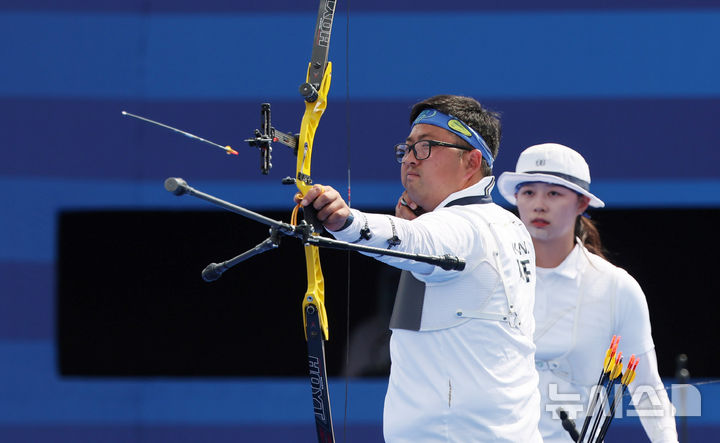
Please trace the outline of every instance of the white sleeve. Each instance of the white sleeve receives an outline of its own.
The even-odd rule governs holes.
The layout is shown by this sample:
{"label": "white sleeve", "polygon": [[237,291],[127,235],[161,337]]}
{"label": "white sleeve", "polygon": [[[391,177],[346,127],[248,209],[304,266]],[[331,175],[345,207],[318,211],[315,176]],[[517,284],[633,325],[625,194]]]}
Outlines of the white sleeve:
{"label": "white sleeve", "polygon": [[637,281],[622,268],[615,269],[618,284],[615,301],[616,305],[614,331],[621,336],[619,347],[627,357],[631,354],[643,354],[655,348],[651,333],[651,326],[647,301],[645,295]]}
{"label": "white sleeve", "polygon": [[[389,240],[395,237],[400,242],[391,249],[405,252],[430,255],[452,255],[465,259],[467,264],[464,272],[476,265],[478,252],[484,244],[476,226],[458,210],[446,209],[427,213],[411,221],[384,214],[365,213],[352,208],[353,222],[343,230],[330,232],[336,239],[359,244],[386,249],[391,247]],[[426,281],[442,281],[455,277],[459,271],[446,271],[437,266],[408,259],[369,254],[365,254],[394,267],[412,271],[419,280]],[[370,239],[363,235],[363,229],[370,234]]]}
{"label": "white sleeve", "polygon": [[[678,442],[675,420],[675,409],[669,400],[668,396],[658,372],[656,354],[654,349],[639,356],[639,363],[637,367],[635,380],[630,384],[628,388],[633,397],[632,401],[641,421],[643,427],[648,437],[652,443],[674,443]],[[654,397],[649,391],[655,392]]]}

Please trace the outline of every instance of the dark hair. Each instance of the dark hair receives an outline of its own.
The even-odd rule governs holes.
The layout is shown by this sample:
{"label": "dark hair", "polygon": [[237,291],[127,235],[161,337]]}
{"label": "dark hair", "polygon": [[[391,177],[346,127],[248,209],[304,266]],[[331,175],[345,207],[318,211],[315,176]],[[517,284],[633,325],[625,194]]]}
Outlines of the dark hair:
{"label": "dark hair", "polygon": [[[411,125],[419,114],[426,109],[433,109],[457,117],[480,134],[490,149],[493,158],[497,157],[500,142],[501,132],[500,115],[483,107],[478,101],[470,97],[451,95],[436,95],[415,104],[412,108],[410,116]],[[487,176],[492,175],[492,170],[483,157],[482,166],[483,175]],[[470,144],[458,137],[465,146]]]}
{"label": "dark hair", "polygon": [[602,258],[607,260],[605,253],[605,249],[603,248],[599,232],[593,221],[582,215],[579,215],[576,220],[575,227],[575,236],[580,239],[585,247],[592,253],[601,257]]}

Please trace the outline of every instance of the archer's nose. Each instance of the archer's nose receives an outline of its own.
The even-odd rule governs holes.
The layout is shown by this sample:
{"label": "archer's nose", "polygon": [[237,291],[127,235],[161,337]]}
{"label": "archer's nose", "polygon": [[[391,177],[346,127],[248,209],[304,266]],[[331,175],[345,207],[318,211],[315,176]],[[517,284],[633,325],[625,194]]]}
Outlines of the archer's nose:
{"label": "archer's nose", "polygon": [[537,198],[533,203],[533,211],[536,212],[545,212],[547,211],[547,207],[544,201],[545,200],[541,198]]}

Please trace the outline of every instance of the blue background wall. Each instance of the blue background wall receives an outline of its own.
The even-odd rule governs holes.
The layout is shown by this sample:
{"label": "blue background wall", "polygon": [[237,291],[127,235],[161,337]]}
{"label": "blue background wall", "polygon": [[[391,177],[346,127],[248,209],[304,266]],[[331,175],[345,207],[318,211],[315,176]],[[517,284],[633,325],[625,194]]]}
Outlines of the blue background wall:
{"label": "blue background wall", "polygon": [[[257,171],[258,155],[242,143],[259,124],[259,102],[272,102],[274,125],[285,132],[296,131],[303,107],[295,92],[306,71],[317,7],[314,1],[86,1],[0,0],[0,262],[0,441],[314,441],[305,380],[109,380],[60,378],[56,366],[54,299],[57,212],[62,209],[205,208],[200,201],[173,198],[161,188],[165,176],[182,176],[194,186],[256,210],[289,207],[292,190],[279,185],[279,179],[294,172],[294,160],[282,146],[275,147],[274,168],[266,178]],[[520,151],[531,144],[554,140],[581,150],[592,166],[593,188],[611,207],[718,207],[720,203],[720,135],[715,121],[720,110],[720,3],[715,1],[643,0],[592,2],[515,0],[501,2],[461,0],[442,9],[436,1],[352,2],[348,21],[345,2],[339,2],[329,55],[335,66],[329,107],[317,134],[313,169],[315,181],[347,188],[347,145],[350,149],[353,207],[392,205],[400,190],[390,147],[407,135],[407,113],[413,102],[438,93],[470,94],[503,114],[504,134],[496,172],[512,169]],[[385,381],[351,381],[348,419],[352,442],[378,440]],[[148,116],[240,150],[239,157],[120,115],[121,110]],[[336,414],[342,415],[344,388],[340,380],[332,389]],[[717,426],[709,406],[697,426]],[[717,403],[717,395],[710,390],[703,398]]]}

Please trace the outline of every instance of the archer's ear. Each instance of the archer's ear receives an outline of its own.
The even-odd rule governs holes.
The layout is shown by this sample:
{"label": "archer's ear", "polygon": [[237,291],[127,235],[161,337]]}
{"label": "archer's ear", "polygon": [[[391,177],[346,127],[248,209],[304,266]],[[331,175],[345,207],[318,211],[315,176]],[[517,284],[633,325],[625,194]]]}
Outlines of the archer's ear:
{"label": "archer's ear", "polygon": [[468,168],[472,169],[473,171],[481,169],[482,165],[482,155],[480,151],[476,149],[471,150],[466,153]]}
{"label": "archer's ear", "polygon": [[589,197],[583,195],[579,195],[578,202],[578,215],[579,215],[583,213],[588,209],[590,201]]}

